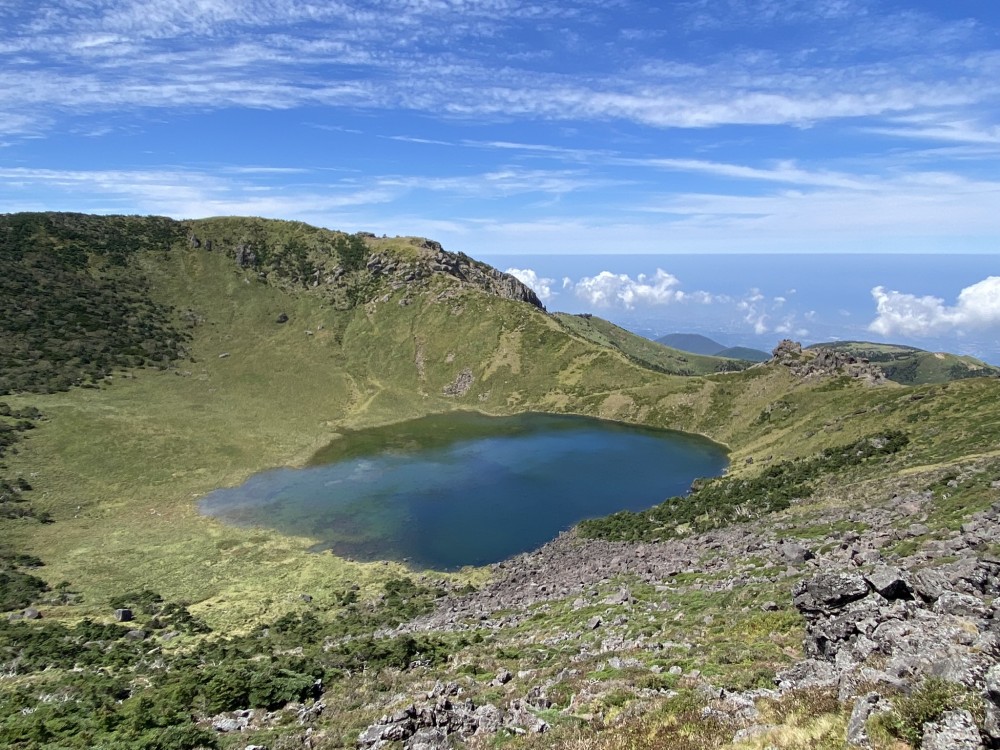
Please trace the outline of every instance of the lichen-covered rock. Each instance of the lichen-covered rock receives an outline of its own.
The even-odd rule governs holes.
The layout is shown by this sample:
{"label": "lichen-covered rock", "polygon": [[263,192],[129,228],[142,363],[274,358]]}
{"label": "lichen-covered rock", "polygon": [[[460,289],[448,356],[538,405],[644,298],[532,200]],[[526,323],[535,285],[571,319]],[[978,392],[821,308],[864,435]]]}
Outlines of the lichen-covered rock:
{"label": "lichen-covered rock", "polygon": [[847,747],[864,748],[871,747],[867,731],[867,721],[881,699],[878,693],[869,693],[856,699],[847,726],[845,739]]}
{"label": "lichen-covered rock", "polygon": [[805,614],[829,613],[852,602],[863,598],[870,593],[870,589],[864,578],[857,574],[839,573],[841,574],[822,574],[802,582],[793,589],[793,600],[797,608]]}
{"label": "lichen-covered rock", "polygon": [[939,721],[925,724],[923,728],[923,740],[921,746],[924,750],[983,750],[983,744],[972,714],[966,710],[958,710],[945,713]]}

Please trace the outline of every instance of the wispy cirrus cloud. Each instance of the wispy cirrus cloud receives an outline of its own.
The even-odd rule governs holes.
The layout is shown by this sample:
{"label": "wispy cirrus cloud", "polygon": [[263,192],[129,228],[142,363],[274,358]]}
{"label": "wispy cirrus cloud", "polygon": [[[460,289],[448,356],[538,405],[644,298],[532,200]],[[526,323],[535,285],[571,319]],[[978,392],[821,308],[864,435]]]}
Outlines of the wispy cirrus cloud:
{"label": "wispy cirrus cloud", "polygon": [[[693,63],[665,59],[653,49],[643,50],[631,65],[567,75],[524,60],[504,39],[525,24],[568,22],[595,26],[611,9],[594,2],[537,4],[512,0],[481,3],[418,2],[306,4],[284,0],[237,2],[229,0],[160,0],[143,4],[114,0],[92,2],[85,16],[68,0],[51,10],[23,10],[11,20],[9,37],[0,44],[4,71],[0,84],[24,94],[3,105],[41,131],[45,127],[39,112],[47,107],[98,111],[120,108],[215,108],[224,107],[289,108],[311,106],[401,108],[457,118],[474,117],[625,121],[660,128],[707,128],[725,125],[806,125],[831,119],[896,116],[929,108],[958,107],[994,96],[998,88],[989,67],[970,68],[967,54],[948,53],[917,61],[924,68],[933,64],[934,80],[882,62],[850,65],[750,50]],[[804,7],[809,3],[762,2],[742,21],[738,3],[724,15],[733,22],[750,23],[750,19],[849,22],[852,13]],[[687,10],[694,17],[718,9],[714,5]],[[913,36],[927,26],[911,24]]]}
{"label": "wispy cirrus cloud", "polygon": [[908,139],[939,141],[966,144],[1000,146],[1000,125],[991,125],[970,120],[950,119],[937,115],[925,115],[899,118],[893,118],[884,126],[865,128],[866,132]]}
{"label": "wispy cirrus cloud", "polygon": [[[80,194],[88,195],[87,204],[80,209],[99,213],[140,211],[182,218],[196,218],[217,215],[289,216],[298,218],[326,216],[345,208],[383,204],[391,200],[394,193],[379,186],[348,181],[338,183],[306,184],[291,192],[284,187],[240,179],[275,174],[267,170],[237,171],[230,177],[187,169],[129,170],[65,170],[0,167],[0,201],[10,210],[49,210],[63,206],[68,199],[78,204]],[[40,196],[33,199],[24,199],[26,195]]]}

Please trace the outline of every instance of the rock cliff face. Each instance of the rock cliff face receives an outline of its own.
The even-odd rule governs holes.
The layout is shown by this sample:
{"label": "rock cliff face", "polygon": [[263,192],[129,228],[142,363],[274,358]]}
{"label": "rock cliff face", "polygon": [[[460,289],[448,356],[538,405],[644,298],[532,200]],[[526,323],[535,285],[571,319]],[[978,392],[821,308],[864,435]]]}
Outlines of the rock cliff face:
{"label": "rock cliff face", "polygon": [[383,297],[386,291],[426,286],[434,277],[445,277],[465,287],[477,288],[497,297],[528,303],[542,310],[544,306],[533,290],[514,277],[460,253],[447,252],[438,242],[421,238],[379,238],[367,231],[351,235],[312,228],[309,235],[289,235],[286,223],[251,219],[191,221],[186,234],[188,248],[227,254],[242,271],[255,272],[263,282],[333,293],[335,304],[345,307]]}
{"label": "rock cliff face", "polygon": [[425,240],[421,248],[431,251],[412,261],[400,261],[388,253],[376,253],[369,258],[365,268],[375,276],[385,278],[395,288],[440,274],[456,280],[464,286],[476,287],[498,297],[528,303],[544,311],[544,306],[533,290],[514,277],[460,253],[451,253],[443,250],[438,243]]}

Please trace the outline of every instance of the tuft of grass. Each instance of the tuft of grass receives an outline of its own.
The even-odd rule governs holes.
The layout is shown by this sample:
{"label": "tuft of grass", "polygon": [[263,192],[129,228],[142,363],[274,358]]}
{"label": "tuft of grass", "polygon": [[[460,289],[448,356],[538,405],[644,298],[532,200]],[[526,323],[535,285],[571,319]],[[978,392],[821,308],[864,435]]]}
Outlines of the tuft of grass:
{"label": "tuft of grass", "polygon": [[926,678],[910,695],[901,695],[892,699],[892,709],[888,712],[876,714],[869,719],[869,735],[878,743],[886,744],[898,738],[915,747],[920,747],[923,737],[923,728],[926,723],[939,720],[946,712],[959,709],[970,710],[978,725],[982,725],[985,715],[985,705],[981,696],[970,691],[962,685],[939,678]]}

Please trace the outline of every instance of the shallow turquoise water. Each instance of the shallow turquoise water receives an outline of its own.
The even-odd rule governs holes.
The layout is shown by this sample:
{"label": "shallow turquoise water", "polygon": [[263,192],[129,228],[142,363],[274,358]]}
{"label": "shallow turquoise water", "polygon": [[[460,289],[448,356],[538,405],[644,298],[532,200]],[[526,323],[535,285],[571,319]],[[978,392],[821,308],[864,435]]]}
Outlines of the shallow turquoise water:
{"label": "shallow turquoise water", "polygon": [[572,416],[529,414],[499,418],[460,412],[432,416],[402,424],[348,433],[317,454],[306,469],[275,469],[253,476],[241,486],[212,492],[199,503],[201,512],[232,524],[269,527],[285,533],[321,539],[316,550],[329,549],[339,555],[362,560],[393,559],[421,568],[446,569],[491,563],[539,546],[584,518],[650,507],[668,497],[685,493],[694,477],[718,475],[727,464],[723,448],[700,437]]}

